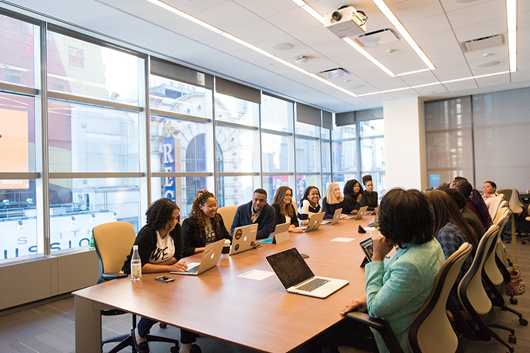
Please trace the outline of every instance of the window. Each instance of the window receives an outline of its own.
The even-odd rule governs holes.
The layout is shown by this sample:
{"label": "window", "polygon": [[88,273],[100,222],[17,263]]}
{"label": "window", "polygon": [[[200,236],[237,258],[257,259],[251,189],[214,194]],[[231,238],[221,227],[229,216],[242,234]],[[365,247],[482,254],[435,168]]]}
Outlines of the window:
{"label": "window", "polygon": [[139,73],[143,61],[137,57],[120,51],[77,39],[58,33],[48,32],[47,42],[48,72],[48,90],[83,97],[95,98],[101,100],[118,102],[131,105],[138,105]]}
{"label": "window", "polygon": [[5,16],[0,14],[0,51],[0,82],[3,82],[35,88],[35,77],[38,77],[36,70],[35,64],[40,55],[39,46],[39,27],[23,21]]}
{"label": "window", "polygon": [[215,93],[215,113],[216,115],[215,120],[221,122],[229,122],[243,125],[256,127],[258,126],[259,112],[259,104],[218,93]]}
{"label": "window", "polygon": [[263,94],[262,99],[262,106],[261,104],[262,113],[261,128],[264,129],[285,132],[292,132],[293,128],[293,120],[294,104],[290,102]]}

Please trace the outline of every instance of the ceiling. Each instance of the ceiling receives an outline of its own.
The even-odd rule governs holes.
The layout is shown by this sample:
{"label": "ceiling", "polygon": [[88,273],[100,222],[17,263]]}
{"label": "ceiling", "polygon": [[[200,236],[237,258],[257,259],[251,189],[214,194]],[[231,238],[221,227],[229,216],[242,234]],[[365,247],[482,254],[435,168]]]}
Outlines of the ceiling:
{"label": "ceiling", "polygon": [[[437,69],[400,76],[398,74],[427,69],[426,65],[403,39],[367,48],[368,52],[398,76],[391,77],[330,31],[291,0],[165,0],[166,3],[305,70],[314,73],[335,68],[344,68],[352,74],[331,79],[332,83],[354,93],[356,97],[320,81],[144,0],[20,0],[8,2],[0,0],[0,7],[25,9],[24,13],[39,17],[43,16],[65,26],[75,25],[85,32],[104,38],[109,37],[150,53],[239,82],[334,112],[343,112],[380,106],[386,101],[421,96],[428,100],[530,86],[530,0],[518,0],[517,51],[517,71],[510,74],[507,37],[506,4],[504,0],[385,0],[388,6],[432,62]],[[371,0],[306,0],[307,4],[322,15],[332,12],[345,3],[367,14],[367,32],[395,28]],[[502,34],[502,43],[492,47],[468,51],[462,42]],[[296,64],[294,59],[302,55],[309,57],[306,63]],[[279,43],[288,43],[292,48],[285,50],[278,50]],[[493,76],[469,78],[503,72]]]}

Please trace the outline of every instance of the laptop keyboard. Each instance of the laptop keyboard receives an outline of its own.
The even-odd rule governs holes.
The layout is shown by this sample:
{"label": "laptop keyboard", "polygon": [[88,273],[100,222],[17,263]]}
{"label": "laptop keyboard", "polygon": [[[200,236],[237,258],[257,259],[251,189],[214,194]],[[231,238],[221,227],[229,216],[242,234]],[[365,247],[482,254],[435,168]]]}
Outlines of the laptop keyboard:
{"label": "laptop keyboard", "polygon": [[316,289],[329,282],[330,280],[320,278],[316,278],[298,287],[295,289],[300,290],[310,292]]}
{"label": "laptop keyboard", "polygon": [[195,266],[191,268],[188,268],[186,272],[189,273],[197,273],[199,268],[199,265]]}

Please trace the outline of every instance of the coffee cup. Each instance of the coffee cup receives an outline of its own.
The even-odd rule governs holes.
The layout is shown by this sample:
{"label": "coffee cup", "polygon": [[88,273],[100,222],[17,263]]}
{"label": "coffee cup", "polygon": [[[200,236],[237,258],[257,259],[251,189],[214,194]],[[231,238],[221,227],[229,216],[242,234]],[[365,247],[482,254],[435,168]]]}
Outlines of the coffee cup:
{"label": "coffee cup", "polygon": [[230,249],[230,247],[231,243],[229,239],[225,239],[224,248],[223,246],[222,254],[222,258],[225,259],[229,257]]}

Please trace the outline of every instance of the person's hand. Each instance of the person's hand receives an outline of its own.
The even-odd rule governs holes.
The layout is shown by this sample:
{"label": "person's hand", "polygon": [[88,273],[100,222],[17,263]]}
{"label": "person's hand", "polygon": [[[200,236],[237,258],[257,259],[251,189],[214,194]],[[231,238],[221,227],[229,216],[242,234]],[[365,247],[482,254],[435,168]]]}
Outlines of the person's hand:
{"label": "person's hand", "polygon": [[391,240],[388,239],[382,235],[381,236],[377,236],[373,237],[373,261],[383,261],[385,257],[392,249],[394,245]]}
{"label": "person's hand", "polygon": [[348,219],[348,215],[344,214],[341,214],[340,217],[340,219]]}
{"label": "person's hand", "polygon": [[353,215],[357,215],[358,214],[358,210],[354,210],[350,213]]}
{"label": "person's hand", "polygon": [[293,227],[295,228],[289,228],[289,232],[298,233],[303,233],[303,230],[302,229],[298,227]]}
{"label": "person's hand", "polygon": [[186,271],[188,267],[184,260],[183,262],[178,262],[173,265],[170,266],[170,271],[168,272],[184,272]]}
{"label": "person's hand", "polygon": [[367,308],[367,306],[366,295],[358,299],[354,300],[353,300],[344,307],[339,313],[343,316],[352,311],[366,312]]}

